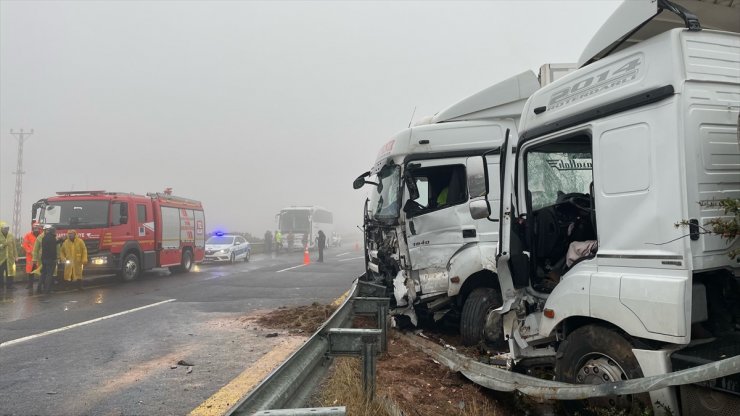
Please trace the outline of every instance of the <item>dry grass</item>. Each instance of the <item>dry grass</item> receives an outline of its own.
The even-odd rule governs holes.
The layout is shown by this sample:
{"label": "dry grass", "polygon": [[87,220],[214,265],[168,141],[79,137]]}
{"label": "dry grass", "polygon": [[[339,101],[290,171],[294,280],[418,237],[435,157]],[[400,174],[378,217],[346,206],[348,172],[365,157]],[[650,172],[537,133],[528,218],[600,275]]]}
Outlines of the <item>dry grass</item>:
{"label": "dry grass", "polygon": [[344,357],[340,357],[335,359],[330,373],[321,387],[317,400],[320,406],[347,406],[347,415],[358,416],[391,416],[386,410],[382,401],[377,399],[371,402],[366,401],[362,387],[360,368],[360,362],[357,358]]}
{"label": "dry grass", "polygon": [[323,305],[316,302],[308,306],[286,307],[282,307],[259,317],[255,322],[264,327],[268,328],[289,330],[294,333],[299,333],[312,334],[327,320],[336,309],[336,305]]}

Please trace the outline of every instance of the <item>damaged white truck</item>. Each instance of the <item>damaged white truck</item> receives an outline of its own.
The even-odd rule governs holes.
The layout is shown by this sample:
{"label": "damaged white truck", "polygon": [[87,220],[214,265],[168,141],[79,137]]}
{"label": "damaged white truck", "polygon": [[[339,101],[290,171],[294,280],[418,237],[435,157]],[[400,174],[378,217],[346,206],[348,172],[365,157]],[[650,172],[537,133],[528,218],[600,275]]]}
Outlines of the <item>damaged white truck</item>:
{"label": "damaged white truck", "polygon": [[[539,88],[538,79],[530,70],[490,87],[441,111],[434,116],[398,133],[381,148],[373,168],[355,179],[355,190],[368,183],[372,184],[371,195],[365,210],[365,235],[368,275],[371,280],[386,287],[389,293],[396,293],[391,302],[398,319],[405,314],[414,326],[418,319],[438,320],[448,313],[460,320],[461,333],[465,344],[472,345],[481,341],[487,305],[500,300],[495,278],[495,259],[499,228],[497,211],[499,204],[494,192],[489,194],[490,201],[486,200],[485,174],[493,184],[499,182],[499,162],[497,158],[489,159],[490,165],[484,167],[482,154],[497,153],[507,130],[515,129],[526,99]],[[506,347],[502,335],[497,344]]]}
{"label": "damaged white truck", "polygon": [[[556,381],[595,385],[664,374],[740,355],[740,259],[727,254],[738,247],[737,237],[725,238],[706,232],[709,220],[727,215],[716,203],[724,199],[740,199],[740,143],[737,138],[740,107],[740,18],[737,7],[691,2],[707,13],[715,13],[714,27],[732,31],[706,30],[694,14],[679,5],[662,1],[625,2],[590,42],[579,63],[580,69],[534,92],[524,107],[518,131],[510,129],[500,160],[504,170],[503,192],[496,192],[500,184],[488,178],[489,206],[501,200],[501,241],[497,258],[497,280],[503,303],[500,308],[489,310],[484,335],[495,344],[499,340],[502,320],[511,358],[517,363],[536,362],[553,366]],[[740,377],[736,374],[705,382],[661,389],[642,394],[623,394],[567,403],[574,410],[589,406],[617,408],[630,414],[658,402],[678,415],[724,415],[740,413]],[[681,28],[670,29],[672,11]],[[499,156],[485,155],[488,165]]]}

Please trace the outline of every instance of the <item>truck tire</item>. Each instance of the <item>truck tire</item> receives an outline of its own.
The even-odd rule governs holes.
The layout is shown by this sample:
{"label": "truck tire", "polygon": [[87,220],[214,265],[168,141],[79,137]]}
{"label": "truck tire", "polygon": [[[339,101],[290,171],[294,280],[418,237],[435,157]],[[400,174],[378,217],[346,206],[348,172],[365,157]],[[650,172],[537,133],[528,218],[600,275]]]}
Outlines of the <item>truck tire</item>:
{"label": "truck tire", "polygon": [[[575,330],[562,342],[557,352],[555,371],[557,380],[577,384],[598,384],[644,377],[643,373],[632,351],[632,344],[615,330],[598,325],[586,325]],[[564,407],[569,414],[591,415],[591,409],[613,408],[625,415],[642,415],[644,409],[650,407],[651,402],[648,393],[634,395],[624,395],[595,398],[577,401],[563,401]]]}
{"label": "truck tire", "polygon": [[183,252],[180,265],[176,266],[169,267],[170,273],[172,274],[183,273],[187,273],[191,271],[193,263],[193,259],[192,254],[190,250],[186,249]]}
{"label": "truck tire", "polygon": [[134,280],[138,278],[141,272],[139,257],[134,253],[130,252],[125,255],[121,264],[121,268],[119,272],[119,276],[125,281],[130,281]]}
{"label": "truck tire", "polygon": [[[460,330],[463,345],[468,346],[478,345],[484,339],[484,329],[488,312],[502,306],[502,298],[498,290],[494,288],[485,287],[481,287],[473,290],[466,299],[461,313]],[[501,322],[501,316],[497,315],[499,323],[496,326],[497,333],[487,336],[492,342],[491,346],[498,349],[505,350],[508,345],[504,339],[503,334],[503,326]]]}

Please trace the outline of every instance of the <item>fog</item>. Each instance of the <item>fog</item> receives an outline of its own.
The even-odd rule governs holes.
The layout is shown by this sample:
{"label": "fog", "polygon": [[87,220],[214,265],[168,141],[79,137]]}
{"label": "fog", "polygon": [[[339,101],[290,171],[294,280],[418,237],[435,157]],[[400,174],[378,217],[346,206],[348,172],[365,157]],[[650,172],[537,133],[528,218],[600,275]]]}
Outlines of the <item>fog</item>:
{"label": "fog", "polygon": [[9,130],[35,130],[25,145],[22,233],[30,227],[30,204],[57,191],[99,189],[143,194],[173,188],[175,195],[201,200],[206,208],[207,230],[245,231],[257,235],[275,227],[274,215],[285,205],[321,205],[334,212],[337,230],[356,234],[367,189],[353,191],[351,181],[371,166],[380,146],[412,119],[429,115],[462,98],[517,73],[549,62],[574,62],[589,39],[620,2],[607,1],[386,2],[209,2],[139,1],[135,2],[1,1],[0,6],[0,219],[10,222],[12,217],[17,143]]}

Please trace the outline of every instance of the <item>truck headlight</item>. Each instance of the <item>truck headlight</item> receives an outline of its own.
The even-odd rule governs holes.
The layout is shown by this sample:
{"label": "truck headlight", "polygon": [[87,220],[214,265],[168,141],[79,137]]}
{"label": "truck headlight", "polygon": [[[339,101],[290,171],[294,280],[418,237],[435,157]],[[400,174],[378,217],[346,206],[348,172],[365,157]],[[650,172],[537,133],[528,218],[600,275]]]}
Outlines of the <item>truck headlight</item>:
{"label": "truck headlight", "polygon": [[103,265],[107,264],[107,257],[96,257],[91,259],[93,260],[91,261],[93,265]]}

